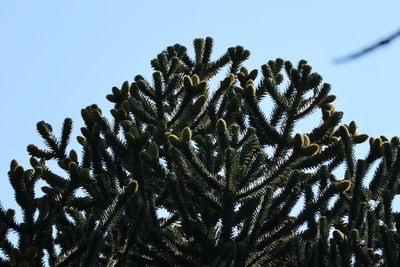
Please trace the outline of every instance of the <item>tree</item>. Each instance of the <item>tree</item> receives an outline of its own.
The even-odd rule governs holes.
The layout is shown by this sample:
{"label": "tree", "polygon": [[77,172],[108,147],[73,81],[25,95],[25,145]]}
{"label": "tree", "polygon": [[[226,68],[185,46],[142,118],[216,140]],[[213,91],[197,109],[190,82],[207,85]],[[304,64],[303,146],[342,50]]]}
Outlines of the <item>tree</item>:
{"label": "tree", "polygon": [[[115,104],[110,121],[95,104],[81,110],[85,125],[77,139],[82,146],[82,155],[67,149],[72,127],[71,118],[64,121],[60,138],[55,137],[49,124],[42,121],[36,125],[48,149],[42,149],[34,145],[28,145],[32,168],[26,170],[13,159],[8,175],[15,192],[15,198],[23,212],[23,223],[16,222],[14,210],[0,208],[0,247],[6,258],[1,260],[2,266],[43,266],[46,260],[50,266],[276,266],[395,266],[400,261],[399,240],[400,214],[391,210],[394,197],[399,192],[400,155],[398,138],[369,138],[370,150],[365,159],[356,159],[354,150],[357,145],[368,140],[367,134],[357,134],[357,123],[341,124],[343,113],[335,110],[333,104],[336,97],[330,94],[330,87],[303,59],[295,68],[290,62],[277,58],[262,66],[260,76],[257,70],[248,70],[242,66],[251,53],[240,46],[230,48],[219,59],[211,60],[213,39],[194,39],[195,59],[189,57],[184,46],[177,44],[160,53],[151,63],[154,71],[151,83],[138,74],[132,83],[125,82],[120,89],[115,87],[106,98]],[[321,123],[307,133],[295,133],[295,124],[317,110],[322,110]],[[225,67],[228,75],[213,90],[209,90],[209,81]],[[260,107],[260,102],[267,96],[273,99],[274,106],[268,118]],[[55,160],[65,173],[64,178],[48,168],[46,163]],[[41,188],[43,195],[36,197],[34,187],[40,179],[49,185]],[[14,245],[7,237],[9,230],[18,233],[18,243]],[[377,167],[369,185],[365,179],[375,162]],[[336,177],[332,172],[342,165],[346,168],[342,177]],[[294,207],[299,201],[304,205],[297,212]],[[165,209],[167,217],[160,215],[160,209]],[[86,194],[76,194],[81,188]]]}

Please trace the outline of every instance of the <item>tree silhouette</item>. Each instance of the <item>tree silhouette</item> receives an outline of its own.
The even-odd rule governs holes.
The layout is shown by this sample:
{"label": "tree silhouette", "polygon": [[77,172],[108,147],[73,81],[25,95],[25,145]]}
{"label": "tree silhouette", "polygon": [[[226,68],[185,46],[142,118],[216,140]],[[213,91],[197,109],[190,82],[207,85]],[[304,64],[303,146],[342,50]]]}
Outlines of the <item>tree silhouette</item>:
{"label": "tree silhouette", "polygon": [[[22,223],[15,221],[15,210],[0,208],[0,247],[5,257],[1,262],[2,266],[61,266],[359,266],[398,266],[400,213],[392,211],[392,202],[399,189],[400,158],[398,138],[369,138],[370,150],[364,159],[357,159],[354,152],[357,145],[368,140],[367,134],[358,134],[356,122],[341,124],[343,113],[335,110],[333,103],[336,97],[330,93],[330,86],[302,59],[295,68],[290,62],[279,59],[269,61],[258,70],[248,70],[242,65],[251,53],[240,46],[229,48],[225,54],[215,60],[211,59],[213,39],[194,39],[195,58],[189,58],[186,48],[178,44],[168,47],[151,62],[154,72],[151,82],[138,74],[132,83],[124,82],[120,88],[113,88],[107,99],[115,104],[109,120],[96,105],[87,106],[81,113],[85,124],[76,140],[83,146],[81,155],[67,149],[72,127],[71,119],[65,119],[59,139],[55,136],[50,125],[42,121],[37,124],[37,129],[47,148],[43,149],[33,145],[28,146],[32,168],[26,170],[13,159],[8,175],[23,213]],[[321,122],[307,133],[295,133],[296,124],[317,110],[321,110]],[[212,91],[208,83],[218,72],[226,70],[228,74]],[[274,103],[268,117],[260,106],[261,100],[269,96]],[[47,161],[57,161],[65,176],[58,175],[47,167]],[[18,234],[18,241],[15,245],[6,237],[10,230]],[[34,193],[39,180],[46,182],[40,196]],[[339,178],[332,172],[343,165],[345,172]],[[367,172],[375,173],[370,181],[366,181]],[[301,203],[303,207],[295,208],[296,203]],[[83,189],[84,195],[75,193]]]}

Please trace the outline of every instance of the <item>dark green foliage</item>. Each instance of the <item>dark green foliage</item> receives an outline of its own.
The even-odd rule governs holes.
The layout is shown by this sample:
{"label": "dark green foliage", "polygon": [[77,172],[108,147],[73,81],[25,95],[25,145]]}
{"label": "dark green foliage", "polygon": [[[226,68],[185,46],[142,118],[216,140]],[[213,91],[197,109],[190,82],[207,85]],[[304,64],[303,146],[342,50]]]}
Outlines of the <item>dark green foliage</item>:
{"label": "dark green foliage", "polygon": [[[43,266],[45,260],[53,266],[397,266],[400,258],[400,215],[392,210],[394,196],[399,193],[400,155],[398,138],[370,138],[371,149],[365,159],[357,159],[354,152],[357,145],[367,140],[368,135],[356,133],[357,125],[352,121],[349,125],[341,124],[343,113],[335,110],[332,103],[337,98],[330,94],[330,87],[303,59],[296,67],[281,59],[270,61],[258,70],[248,70],[242,65],[251,53],[240,46],[231,48],[221,57],[213,61],[211,55],[213,42],[211,38],[194,40],[195,59],[188,57],[185,47],[177,44],[160,53],[151,63],[155,71],[151,83],[139,74],[132,83],[124,82],[120,88],[114,87],[106,98],[116,105],[111,111],[112,122],[108,120],[97,105],[87,106],[81,113],[85,124],[77,138],[83,148],[80,156],[73,150],[67,151],[72,125],[71,119],[65,119],[60,140],[55,137],[49,124],[40,121],[36,127],[44,140],[48,151],[33,145],[28,146],[32,168],[26,170],[13,159],[9,173],[10,181],[15,191],[15,198],[23,212],[23,222],[17,224],[13,210],[0,207],[0,247],[6,258],[1,261],[1,266]],[[296,133],[296,123],[318,109],[322,112],[321,123],[306,133]],[[209,88],[209,81],[222,67],[228,70],[227,76],[214,88]],[[271,97],[275,105],[268,117],[259,105],[264,97]],[[64,172],[64,177],[56,174],[45,165],[50,160],[55,160]],[[39,179],[49,184],[42,188],[43,196],[35,196],[34,187]],[[15,246],[5,237],[12,230],[20,236]],[[346,172],[339,178],[332,172],[342,165]],[[369,185],[365,184],[366,174],[375,171]],[[166,218],[157,214],[162,207],[168,213]],[[77,196],[76,189],[82,189],[86,194]],[[303,206],[295,209],[299,200]],[[378,161],[376,170],[370,169]]]}

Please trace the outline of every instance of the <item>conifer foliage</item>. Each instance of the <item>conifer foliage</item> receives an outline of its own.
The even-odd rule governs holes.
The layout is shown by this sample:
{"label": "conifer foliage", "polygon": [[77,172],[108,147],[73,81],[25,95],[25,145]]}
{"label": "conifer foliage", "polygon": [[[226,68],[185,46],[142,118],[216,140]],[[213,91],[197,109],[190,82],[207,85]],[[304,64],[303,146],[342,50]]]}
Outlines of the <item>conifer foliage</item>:
{"label": "conifer foliage", "polygon": [[[260,70],[247,70],[243,65],[250,55],[249,51],[240,46],[229,48],[225,54],[215,60],[211,59],[213,39],[194,39],[194,58],[189,57],[185,47],[177,44],[161,52],[151,63],[154,70],[151,82],[139,75],[119,88],[114,87],[106,98],[116,105],[106,117],[97,105],[87,106],[81,113],[85,124],[76,140],[83,146],[81,155],[67,148],[72,128],[72,119],[65,119],[60,137],[55,136],[50,125],[42,121],[37,124],[37,130],[45,142],[46,150],[33,145],[28,146],[32,168],[26,169],[13,159],[8,176],[15,193],[15,199],[22,211],[22,222],[17,222],[14,210],[0,207],[0,248],[4,255],[0,266],[274,266],[398,266],[400,259],[400,214],[392,210],[393,199],[399,192],[400,158],[399,140],[396,136],[390,140],[383,136],[376,138],[357,133],[357,123],[341,124],[343,113],[335,110],[333,103],[336,97],[330,93],[330,86],[303,60],[296,65],[278,58],[262,66]],[[319,109],[322,121],[307,133],[296,133],[296,123]],[[363,159],[356,159],[354,148],[369,139],[370,151]],[[263,98],[272,98],[273,106],[268,115],[260,107]],[[59,175],[48,168],[48,161],[56,161],[65,174]],[[215,86],[211,86],[212,77],[223,70],[228,74]],[[47,183],[38,195],[36,189],[39,179]],[[332,172],[342,165],[346,171],[338,177]],[[7,237],[10,232],[18,233],[16,244]],[[366,181],[367,173],[373,172],[373,178]],[[294,209],[297,202],[303,203],[300,208]],[[85,194],[76,194],[79,188]]]}

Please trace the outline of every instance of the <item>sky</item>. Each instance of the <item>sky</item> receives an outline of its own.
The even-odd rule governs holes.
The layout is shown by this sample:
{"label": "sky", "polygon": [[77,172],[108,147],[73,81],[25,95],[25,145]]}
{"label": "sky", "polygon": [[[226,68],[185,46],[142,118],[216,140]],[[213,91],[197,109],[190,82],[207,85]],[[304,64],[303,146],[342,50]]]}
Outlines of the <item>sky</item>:
{"label": "sky", "polygon": [[[31,1],[3,0],[0,4],[0,100],[0,201],[5,208],[17,208],[7,174],[11,160],[16,159],[26,168],[30,167],[26,146],[31,143],[44,147],[34,127],[38,121],[43,120],[53,125],[54,132],[59,135],[62,121],[68,116],[74,120],[73,138],[69,148],[80,149],[75,140],[83,123],[79,113],[81,109],[95,102],[106,114],[113,107],[105,98],[113,86],[120,87],[125,80],[131,81],[139,73],[150,79],[152,71],[149,61],[167,46],[179,43],[186,46],[191,54],[193,38],[210,36],[215,39],[214,59],[222,55],[228,47],[240,45],[251,51],[251,56],[245,65],[250,69],[258,68],[269,60],[279,57],[296,63],[303,58],[332,85],[332,93],[338,96],[335,104],[336,110],[344,111],[344,124],[354,120],[359,124],[358,132],[376,136],[384,135],[388,137],[400,135],[398,112],[400,90],[398,62],[400,58],[400,39],[385,47],[356,60],[342,64],[335,64],[334,59],[356,51],[397,31],[400,26],[400,1],[343,1],[251,1],[222,0],[184,1],[89,1]],[[265,105],[263,109],[268,113],[272,106]],[[315,125],[310,117],[309,127]]]}

